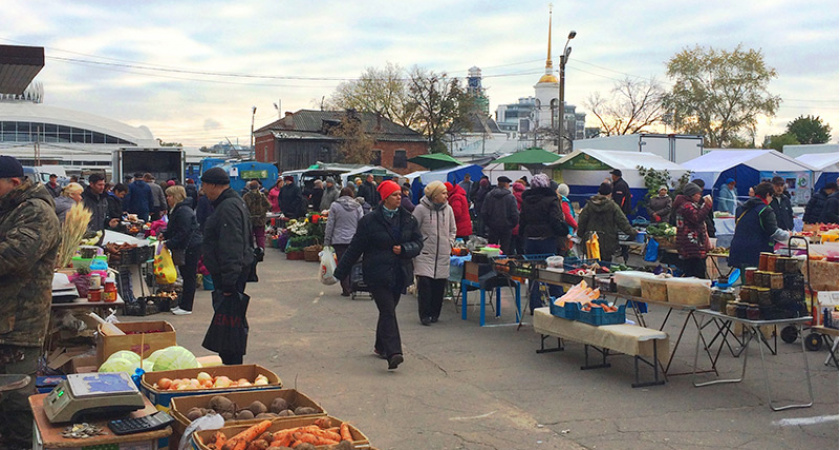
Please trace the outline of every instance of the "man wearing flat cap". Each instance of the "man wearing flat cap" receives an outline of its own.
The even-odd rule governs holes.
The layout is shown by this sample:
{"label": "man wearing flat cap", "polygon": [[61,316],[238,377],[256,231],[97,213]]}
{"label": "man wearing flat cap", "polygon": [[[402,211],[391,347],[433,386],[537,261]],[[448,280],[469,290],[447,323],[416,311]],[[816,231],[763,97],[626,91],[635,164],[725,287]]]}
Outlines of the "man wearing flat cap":
{"label": "man wearing flat cap", "polygon": [[622,177],[622,171],[618,169],[615,169],[610,172],[612,183],[612,193],[611,197],[619,206],[625,215],[629,214],[631,210],[631,194],[629,186],[626,181]]}
{"label": "man wearing flat cap", "polygon": [[481,215],[488,232],[488,243],[498,244],[504,254],[508,255],[512,254],[512,231],[519,222],[519,213],[516,200],[509,188],[512,180],[504,175],[497,179],[497,186],[488,193],[481,208]]}
{"label": "man wearing flat cap", "polygon": [[0,394],[0,448],[22,448],[31,447],[33,416],[26,398],[35,393],[36,371],[46,336],[52,296],[51,287],[60,238],[59,225],[52,196],[42,184],[25,179],[22,166],[14,157],[0,155],[0,374],[25,374],[31,377],[30,383],[20,389]]}
{"label": "man wearing flat cap", "polygon": [[318,212],[319,211],[329,210],[332,203],[336,201],[340,196],[340,189],[336,186],[334,177],[327,177],[325,181],[325,186],[322,198],[320,204],[318,205],[313,204],[313,208],[318,208]]}
{"label": "man wearing flat cap", "polygon": [[[246,313],[248,298],[245,294],[245,287],[255,258],[249,213],[245,203],[238,193],[230,188],[230,180],[226,171],[216,166],[204,172],[201,178],[203,190],[215,209],[205,223],[204,237],[202,245],[203,261],[214,282],[214,291],[212,295],[214,308],[217,312],[227,307],[224,302],[244,304],[241,315],[225,319],[232,322],[237,319],[247,329]],[[221,339],[209,332],[201,346],[218,353],[225,365],[242,364],[245,347],[245,342]],[[244,337],[247,341],[247,330]]]}

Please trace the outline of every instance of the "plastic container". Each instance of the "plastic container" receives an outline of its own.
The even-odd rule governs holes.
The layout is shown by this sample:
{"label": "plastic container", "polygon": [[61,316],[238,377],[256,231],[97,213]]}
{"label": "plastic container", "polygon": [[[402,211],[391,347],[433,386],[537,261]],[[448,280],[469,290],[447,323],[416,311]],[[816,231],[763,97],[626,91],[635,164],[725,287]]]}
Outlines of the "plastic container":
{"label": "plastic container", "polygon": [[556,298],[551,297],[549,303],[550,313],[554,316],[570,320],[577,320],[579,308],[579,304],[576,302],[574,307],[571,303],[565,303],[564,306],[559,306],[555,304]]}
{"label": "plastic container", "polygon": [[98,273],[91,273],[89,277],[89,290],[98,290],[103,287],[102,282],[102,276]]}
{"label": "plastic container", "polygon": [[706,306],[710,304],[711,290],[711,280],[693,278],[673,278],[667,279],[667,286],[669,303],[679,304],[689,306]]}
{"label": "plastic container", "polygon": [[103,302],[115,302],[117,299],[117,288],[116,283],[114,278],[107,278],[105,284],[103,294]]}
{"label": "plastic container", "polygon": [[99,289],[90,289],[88,292],[88,298],[89,302],[98,302],[102,301],[102,299],[103,289],[101,288]]}
{"label": "plastic container", "polygon": [[656,277],[655,275],[647,272],[633,271],[621,271],[614,274],[614,278],[618,293],[638,297],[642,295],[641,282],[642,278],[648,278],[648,279]]}
{"label": "plastic container", "polygon": [[[574,308],[578,308],[577,316],[576,320],[595,326],[619,324],[624,324],[626,321],[626,305],[619,306],[617,312],[606,312],[601,308],[593,308],[589,311],[584,311],[580,309],[580,303],[570,303],[566,305]],[[591,303],[602,304],[604,305],[609,304],[605,301],[599,300],[595,300]]]}

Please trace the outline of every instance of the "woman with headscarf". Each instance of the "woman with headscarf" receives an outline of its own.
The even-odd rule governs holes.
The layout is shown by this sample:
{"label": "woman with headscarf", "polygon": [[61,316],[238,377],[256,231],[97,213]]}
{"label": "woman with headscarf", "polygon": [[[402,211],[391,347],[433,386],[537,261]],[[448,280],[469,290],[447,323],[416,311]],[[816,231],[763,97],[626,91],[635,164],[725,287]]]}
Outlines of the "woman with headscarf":
{"label": "woman with headscarf", "polygon": [[612,185],[608,182],[604,182],[599,186],[598,194],[592,196],[581,211],[578,221],[578,234],[583,241],[589,238],[589,233],[598,232],[601,260],[610,262],[614,253],[619,249],[618,232],[621,231],[634,239],[638,232],[632,228],[626,216],[618,204],[611,200]]}
{"label": "woman with headscarf", "polygon": [[388,370],[395,370],[404,360],[395,309],[405,288],[413,284],[414,273],[412,261],[419,254],[423,247],[423,238],[419,230],[417,221],[412,214],[400,207],[401,197],[400,187],[395,182],[388,180],[381,183],[377,189],[382,200],[372,211],[361,219],[356,233],[343,257],[339,261],[334,273],[335,278],[340,279],[348,275],[354,263],[363,255],[363,276],[379,311],[374,352],[381,357],[388,359]]}
{"label": "woman with headscarf", "polygon": [[667,221],[670,216],[672,207],[672,200],[669,194],[669,190],[667,186],[661,185],[658,191],[658,195],[650,198],[648,208],[647,208],[651,223],[657,223]]}
{"label": "woman with headscarf", "polygon": [[[171,310],[172,314],[181,315],[191,314],[197,285],[196,274],[198,261],[201,255],[202,235],[194,212],[191,207],[192,199],[187,197],[185,187],[178,185],[166,188],[165,196],[169,209],[169,221],[166,229],[163,234],[167,248],[173,252],[173,258],[178,266],[183,282],[182,292],[178,306]],[[183,259],[174,256],[177,252],[183,254]]]}
{"label": "woman with headscarf", "polygon": [[[531,180],[531,189],[524,191],[522,195],[522,206],[519,218],[519,231],[523,239],[524,251],[527,255],[546,254],[555,255],[557,248],[558,238],[568,236],[568,227],[564,220],[559,200],[555,192],[551,187],[549,177],[544,174],[537,174]],[[530,285],[530,306],[532,314],[536,308],[543,306],[539,291],[539,283],[535,282]],[[550,293],[555,296],[561,293],[562,289]],[[552,291],[559,287],[551,286]]]}
{"label": "woman with headscarf", "polygon": [[418,278],[418,308],[421,324],[427,326],[438,321],[441,310],[444,293],[449,274],[449,259],[457,231],[456,221],[452,207],[447,203],[448,191],[443,182],[434,181],[425,186],[424,195],[414,210],[413,215],[417,221],[423,238],[423,248],[419,255],[415,258],[414,273]]}
{"label": "woman with headscarf", "polygon": [[59,220],[60,226],[64,224],[67,212],[71,209],[73,205],[82,201],[82,195],[84,188],[78,183],[73,182],[65,186],[60,196],[55,199],[55,209]]}
{"label": "woman with headscarf", "polygon": [[677,228],[676,241],[683,270],[686,276],[701,278],[706,278],[706,254],[709,248],[709,239],[705,219],[712,207],[712,201],[711,197],[702,198],[702,189],[694,183],[687,183],[683,189],[683,193],[677,196],[673,206]]}

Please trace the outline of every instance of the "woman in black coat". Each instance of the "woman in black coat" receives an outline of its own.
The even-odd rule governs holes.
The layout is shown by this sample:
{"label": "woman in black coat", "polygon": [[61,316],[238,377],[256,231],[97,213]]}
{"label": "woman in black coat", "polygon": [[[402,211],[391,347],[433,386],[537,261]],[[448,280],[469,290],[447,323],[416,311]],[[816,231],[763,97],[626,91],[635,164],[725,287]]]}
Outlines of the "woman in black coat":
{"label": "woman in black coat", "polygon": [[[183,280],[183,286],[179,304],[171,312],[177,315],[184,315],[191,314],[197,284],[196,275],[197,266],[201,251],[202,237],[195,214],[191,206],[194,199],[187,196],[183,186],[176,185],[167,188],[165,192],[166,200],[170,208],[168,225],[163,234],[166,246],[173,254],[173,259],[178,266]],[[175,256],[180,253],[184,259]]]}
{"label": "woman in black coat", "polygon": [[360,220],[356,233],[334,271],[334,277],[339,280],[348,275],[354,263],[364,254],[362,265],[364,281],[371,293],[379,311],[374,352],[381,357],[387,358],[389,371],[395,369],[404,361],[395,309],[405,288],[413,283],[414,275],[412,259],[419,254],[423,246],[423,238],[420,232],[418,223],[411,213],[400,206],[401,200],[400,187],[394,182],[389,180],[381,183],[377,189],[383,200],[369,213]]}

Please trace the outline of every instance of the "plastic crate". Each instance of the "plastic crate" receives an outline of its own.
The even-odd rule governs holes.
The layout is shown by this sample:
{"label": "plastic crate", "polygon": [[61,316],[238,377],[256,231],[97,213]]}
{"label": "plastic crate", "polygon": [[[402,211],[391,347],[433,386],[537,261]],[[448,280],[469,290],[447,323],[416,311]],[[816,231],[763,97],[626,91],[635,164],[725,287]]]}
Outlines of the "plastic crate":
{"label": "plastic crate", "polygon": [[139,297],[135,302],[126,302],[124,309],[127,316],[146,316],[159,313],[160,312],[154,300],[157,297]]}
{"label": "plastic crate", "polygon": [[[626,306],[624,305],[619,306],[617,312],[606,313],[602,308],[593,308],[589,311],[584,311],[580,309],[580,304],[574,303],[568,304],[573,308],[578,308],[576,320],[595,326],[618,324],[623,324],[626,320]],[[591,303],[603,304],[604,305],[609,304],[605,301],[601,300],[595,300]]]}
{"label": "plastic crate", "polygon": [[550,297],[549,307],[550,309],[550,313],[554,316],[570,320],[577,320],[578,316],[579,308],[579,304],[575,303],[576,306],[571,306],[571,303],[568,303],[563,306],[559,306],[555,305],[556,297]]}

